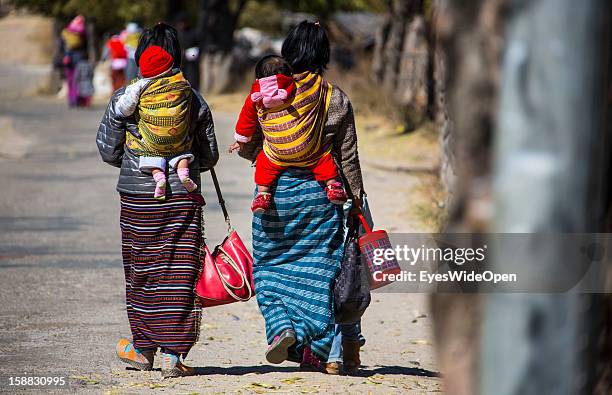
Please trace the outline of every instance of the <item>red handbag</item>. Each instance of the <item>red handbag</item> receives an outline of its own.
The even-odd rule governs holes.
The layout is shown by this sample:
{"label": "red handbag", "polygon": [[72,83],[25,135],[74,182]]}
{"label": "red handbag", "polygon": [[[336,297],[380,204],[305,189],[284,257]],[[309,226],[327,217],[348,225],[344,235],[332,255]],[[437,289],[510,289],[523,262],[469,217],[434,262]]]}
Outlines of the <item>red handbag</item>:
{"label": "red handbag", "polygon": [[214,169],[210,170],[217,194],[218,199],[228,226],[228,234],[220,245],[216,246],[211,253],[204,242],[202,248],[203,257],[201,271],[194,290],[197,297],[202,307],[210,307],[227,304],[239,301],[247,301],[255,294],[252,275],[253,259],[237,232],[232,228],[230,220]]}

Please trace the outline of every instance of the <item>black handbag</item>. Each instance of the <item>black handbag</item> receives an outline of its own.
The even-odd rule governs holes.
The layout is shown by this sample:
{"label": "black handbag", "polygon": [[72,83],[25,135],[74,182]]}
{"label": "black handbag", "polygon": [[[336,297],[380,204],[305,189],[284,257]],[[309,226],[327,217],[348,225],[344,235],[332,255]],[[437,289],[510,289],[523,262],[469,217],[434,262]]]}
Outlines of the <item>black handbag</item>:
{"label": "black handbag", "polygon": [[335,324],[352,324],[357,322],[361,318],[371,301],[370,287],[369,285],[367,268],[362,264],[361,253],[358,244],[358,234],[359,224],[357,220],[351,218],[345,243],[343,260],[341,266],[340,272],[336,278],[333,285],[333,292],[335,307]]}

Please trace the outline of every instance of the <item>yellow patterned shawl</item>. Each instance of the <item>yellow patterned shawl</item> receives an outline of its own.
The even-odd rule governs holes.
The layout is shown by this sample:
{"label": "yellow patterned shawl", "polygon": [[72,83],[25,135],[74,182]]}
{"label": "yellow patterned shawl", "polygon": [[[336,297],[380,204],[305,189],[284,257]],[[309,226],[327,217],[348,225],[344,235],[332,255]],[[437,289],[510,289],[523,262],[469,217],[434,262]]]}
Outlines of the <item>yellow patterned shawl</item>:
{"label": "yellow patterned shawl", "polygon": [[71,31],[67,29],[62,29],[61,36],[64,41],[64,44],[67,50],[74,50],[78,49],[82,47],[84,43],[83,36],[77,33]]}
{"label": "yellow patterned shawl", "polygon": [[140,97],[136,118],[142,139],[138,139],[130,133],[127,133],[126,145],[140,155],[168,157],[182,153],[191,149],[192,140],[189,133],[190,125],[190,112],[192,97],[192,91],[190,85],[180,72],[173,75],[156,79],[147,87]]}
{"label": "yellow patterned shawl", "polygon": [[258,108],[258,117],[264,136],[264,142],[263,149],[268,159],[275,164],[283,166],[307,167],[316,163],[323,154],[330,152],[331,147],[323,147],[323,129],[327,118],[332,88],[330,84],[317,74],[307,72],[294,75],[296,85],[295,92],[284,105],[270,109]]}

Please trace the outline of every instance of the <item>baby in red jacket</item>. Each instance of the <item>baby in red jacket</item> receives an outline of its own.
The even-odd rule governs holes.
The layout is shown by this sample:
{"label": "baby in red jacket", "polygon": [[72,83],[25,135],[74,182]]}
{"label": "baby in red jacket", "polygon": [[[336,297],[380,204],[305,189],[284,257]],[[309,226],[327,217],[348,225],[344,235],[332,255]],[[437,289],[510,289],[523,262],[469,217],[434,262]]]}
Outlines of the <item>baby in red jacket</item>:
{"label": "baby in red jacket", "polygon": [[[257,64],[255,70],[257,79],[252,86],[251,93],[247,98],[243,106],[236,126],[235,141],[230,147],[230,151],[239,150],[243,144],[250,141],[264,113],[274,118],[276,107],[281,112],[287,109],[282,107],[291,99],[297,88],[290,65],[280,56],[270,55],[261,59]],[[255,181],[258,187],[258,193],[253,201],[251,209],[255,213],[261,213],[270,209],[271,205],[270,188],[282,171],[291,166],[309,168],[313,173],[317,181],[325,182],[327,197],[333,204],[342,204],[348,199],[341,183],[336,180],[338,172],[330,151],[321,150],[321,154],[315,157],[316,163],[307,166],[289,162],[280,164],[272,161],[266,156],[265,150],[261,150],[256,159]],[[279,142],[273,141],[280,139],[267,136],[266,129],[262,128],[266,144],[280,144],[284,147],[292,146],[295,142],[291,140],[290,135]],[[299,146],[295,143],[295,149],[299,151]]]}

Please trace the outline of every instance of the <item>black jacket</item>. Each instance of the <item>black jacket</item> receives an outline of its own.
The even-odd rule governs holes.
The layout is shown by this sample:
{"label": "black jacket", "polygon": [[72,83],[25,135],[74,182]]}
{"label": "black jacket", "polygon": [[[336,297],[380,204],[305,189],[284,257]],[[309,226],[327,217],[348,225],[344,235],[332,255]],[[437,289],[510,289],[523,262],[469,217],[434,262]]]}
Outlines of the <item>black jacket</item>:
{"label": "black jacket", "polygon": [[[150,174],[146,174],[140,171],[138,167],[139,157],[125,145],[127,129],[131,130],[138,134],[134,116],[125,118],[115,112],[115,102],[125,89],[121,88],[114,93],[99,126],[96,141],[98,149],[103,161],[120,169],[117,189],[120,193],[146,195],[154,196],[155,182]],[[194,97],[192,101],[191,120],[191,129],[194,139],[192,150],[195,159],[190,166],[190,176],[198,185],[198,192],[200,192],[200,173],[210,169],[217,163],[219,155],[212,116],[209,107],[200,94],[194,90]],[[169,168],[168,175],[167,195],[187,193],[174,170]]]}

